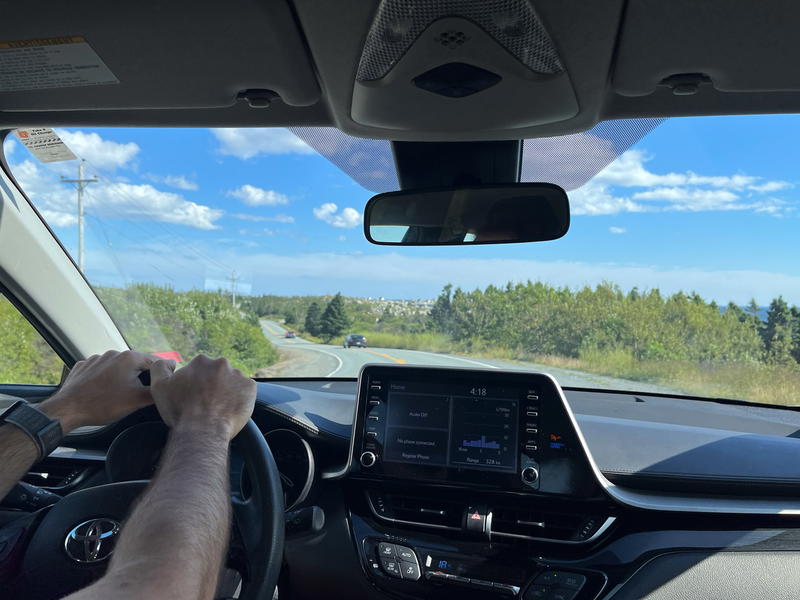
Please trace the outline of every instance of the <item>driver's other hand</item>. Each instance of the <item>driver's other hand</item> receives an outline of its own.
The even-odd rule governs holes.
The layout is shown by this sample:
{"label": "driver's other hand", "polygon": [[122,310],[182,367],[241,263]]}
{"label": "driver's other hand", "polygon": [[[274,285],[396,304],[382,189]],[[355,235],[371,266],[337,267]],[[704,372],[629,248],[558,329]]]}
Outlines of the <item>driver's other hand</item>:
{"label": "driver's other hand", "polygon": [[149,389],[137,378],[141,372],[149,368],[156,358],[147,354],[131,351],[121,352],[110,350],[102,355],[94,355],[75,364],[60,388],[51,398],[41,404],[41,409],[60,420],[65,433],[79,426],[104,425],[122,418],[135,410],[152,403],[152,399]]}
{"label": "driver's other hand", "polygon": [[231,366],[226,358],[212,359],[205,355],[198,355],[186,366],[174,372],[173,362],[160,360],[153,363],[150,368],[151,378],[150,390],[156,405],[164,421],[171,427],[221,427],[230,440],[245,426],[253,411],[256,395],[256,383]]}

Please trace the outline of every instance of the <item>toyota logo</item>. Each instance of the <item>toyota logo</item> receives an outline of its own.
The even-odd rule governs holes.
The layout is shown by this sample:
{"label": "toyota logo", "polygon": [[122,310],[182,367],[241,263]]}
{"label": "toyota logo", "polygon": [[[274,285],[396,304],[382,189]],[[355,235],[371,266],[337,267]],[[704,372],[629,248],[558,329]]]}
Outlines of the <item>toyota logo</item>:
{"label": "toyota logo", "polygon": [[105,560],[112,554],[116,540],[120,530],[120,522],[107,518],[97,518],[79,524],[67,534],[64,545],[67,554],[75,561],[81,563],[96,563]]}

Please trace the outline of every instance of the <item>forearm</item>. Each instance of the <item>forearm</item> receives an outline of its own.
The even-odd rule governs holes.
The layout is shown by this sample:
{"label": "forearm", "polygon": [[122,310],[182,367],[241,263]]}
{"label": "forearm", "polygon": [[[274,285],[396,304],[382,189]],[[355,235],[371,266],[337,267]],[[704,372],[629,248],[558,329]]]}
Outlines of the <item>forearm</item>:
{"label": "forearm", "polygon": [[179,425],[172,431],[158,474],[127,520],[106,575],[93,586],[72,596],[69,600],[81,600],[93,598],[140,599],[159,597],[186,600],[204,600],[213,597],[218,575],[229,539],[231,515],[228,468],[228,435],[218,427],[210,425],[183,427]]}
{"label": "forearm", "polygon": [[[21,429],[11,424],[0,425],[0,499],[4,498],[15,484],[22,478],[38,458],[38,451],[36,445]],[[63,433],[67,433],[76,426],[72,419],[63,411],[58,403],[48,400],[37,407],[50,417],[60,421]]]}
{"label": "forearm", "polygon": [[15,484],[27,472],[38,456],[38,452],[34,443],[24,432],[13,425],[7,424],[0,427],[0,467],[0,499],[4,498]]}

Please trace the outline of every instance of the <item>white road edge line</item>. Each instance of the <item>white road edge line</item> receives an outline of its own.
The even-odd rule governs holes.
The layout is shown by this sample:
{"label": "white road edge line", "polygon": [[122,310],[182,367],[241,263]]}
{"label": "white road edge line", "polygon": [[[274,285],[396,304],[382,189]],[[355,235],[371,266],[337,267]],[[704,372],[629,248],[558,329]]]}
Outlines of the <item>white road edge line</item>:
{"label": "white road edge line", "polygon": [[[306,344],[310,350],[321,352],[327,355],[331,356],[337,360],[338,364],[336,368],[332,371],[322,377],[331,377],[340,370],[343,366],[343,362],[341,358],[335,354],[319,348],[315,347],[317,344],[312,343],[307,340],[303,340]],[[286,329],[276,324],[275,325],[281,329]],[[274,322],[268,322],[272,324]]]}
{"label": "white road edge line", "polygon": [[338,366],[332,371],[323,377],[331,377],[340,370],[343,366],[343,362],[341,358],[337,355],[331,352],[317,348],[312,348],[315,350],[323,353],[333,357],[338,361]]}
{"label": "white road edge line", "polygon": [[320,352],[324,354],[328,355],[336,359],[339,365],[332,371],[326,375],[322,376],[323,378],[331,377],[340,370],[343,366],[343,362],[341,358],[335,354],[326,350],[317,347],[316,348],[317,344],[310,343],[303,345],[299,345],[298,348],[308,349],[313,351]]}
{"label": "white road edge line", "polygon": [[449,359],[458,360],[468,363],[488,368],[497,369],[501,368],[499,366],[464,358],[450,354],[442,354],[425,351],[413,350],[408,350],[411,352],[417,352],[428,355],[433,356],[444,357]]}

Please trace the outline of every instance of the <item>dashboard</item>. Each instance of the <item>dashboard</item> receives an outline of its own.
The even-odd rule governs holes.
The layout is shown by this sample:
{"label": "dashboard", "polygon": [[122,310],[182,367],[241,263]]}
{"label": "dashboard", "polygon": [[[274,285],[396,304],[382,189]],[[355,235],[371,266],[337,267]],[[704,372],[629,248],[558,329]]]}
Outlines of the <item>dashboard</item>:
{"label": "dashboard", "polygon": [[[800,555],[800,466],[795,458],[800,447],[800,414],[794,411],[709,402],[649,394],[562,389],[552,377],[539,373],[376,365],[366,367],[358,380],[260,381],[254,419],[266,437],[280,470],[288,509],[284,572],[280,584],[281,596],[300,600],[329,596],[332,590],[347,590],[348,599],[421,598],[499,598],[574,600],[687,597],[692,598],[796,597],[786,591],[786,582],[797,583],[792,557]],[[69,436],[64,446],[29,473],[28,480],[60,495],[111,481],[151,477],[168,433],[153,409],[146,409],[109,428]],[[234,446],[231,463],[231,490],[247,494],[246,470]]]}

